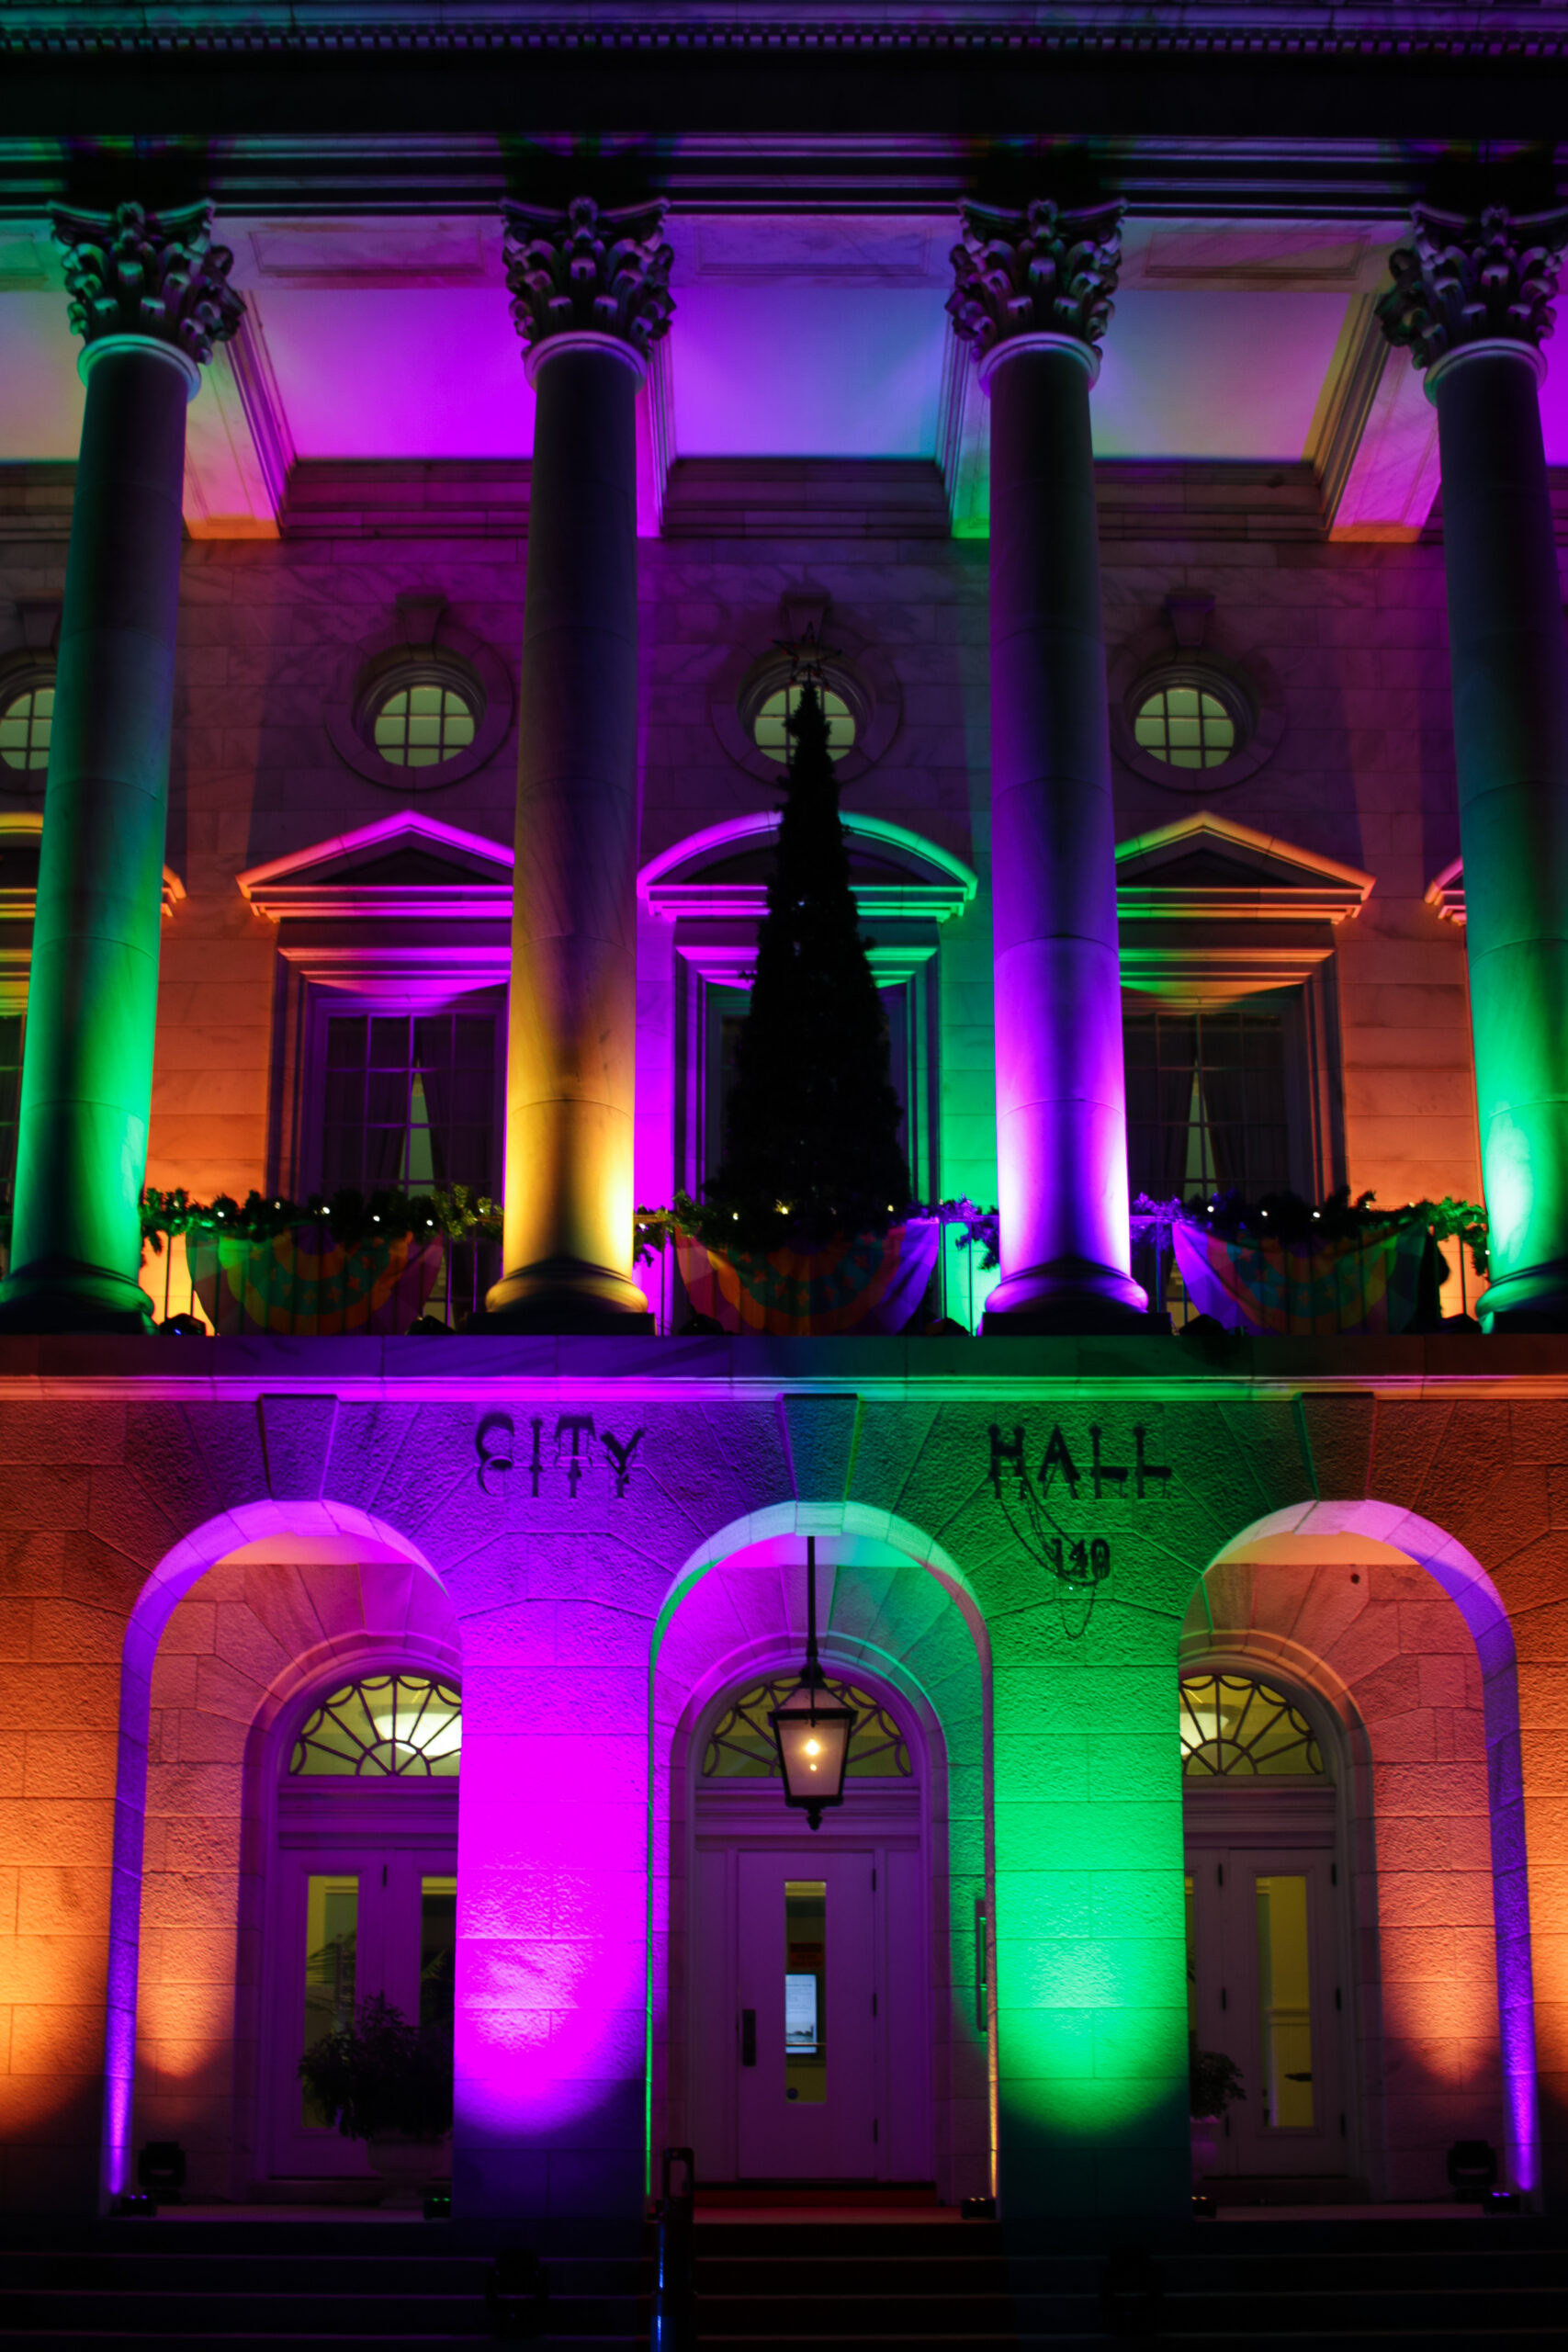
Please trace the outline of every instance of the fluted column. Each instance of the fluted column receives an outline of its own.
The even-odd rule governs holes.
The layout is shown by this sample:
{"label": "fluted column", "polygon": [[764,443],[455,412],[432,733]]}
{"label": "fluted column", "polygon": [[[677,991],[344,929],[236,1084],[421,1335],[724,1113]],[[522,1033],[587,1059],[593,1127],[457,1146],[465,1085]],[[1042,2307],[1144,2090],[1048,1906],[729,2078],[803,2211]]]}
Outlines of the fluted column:
{"label": "fluted column", "polygon": [[1495,1327],[1568,1329],[1568,655],[1538,400],[1558,257],[1568,236],[1568,215],[1516,220],[1498,208],[1471,219],[1416,207],[1413,242],[1391,258],[1394,287],[1378,306],[1389,339],[1411,349],[1438,417],[1447,597],[1477,1104],[1493,1274],[1481,1313]]}
{"label": "fluted column", "polygon": [[491,1328],[555,1331],[652,1329],[645,1297],[632,1279],[637,894],[637,568],[635,402],[653,341],[668,327],[670,248],[661,243],[662,204],[608,213],[581,198],[564,214],[508,203],[507,273],[536,402],[525,589],[505,1149],[503,1274],[486,1302]]}
{"label": "fluted column", "polygon": [[1085,1331],[1139,1328],[1147,1305],[1131,1272],[1123,1064],[1108,719],[1089,400],[1120,262],[1119,207],[1070,215],[1042,200],[1020,215],[966,204],[950,309],[957,334],[973,343],[991,404],[990,550],[993,911],[1001,1279],[986,1309],[987,1332]]}
{"label": "fluted column", "polygon": [[65,584],[28,1002],[10,1273],[0,1293],[0,1329],[48,1330],[142,1329],[151,1309],[137,1280],[155,1029],[181,537],[186,412],[214,344],[236,332],[243,306],[226,282],[231,256],[210,243],[210,205],[154,216],[127,203],[105,217],[55,209],[86,397]]}

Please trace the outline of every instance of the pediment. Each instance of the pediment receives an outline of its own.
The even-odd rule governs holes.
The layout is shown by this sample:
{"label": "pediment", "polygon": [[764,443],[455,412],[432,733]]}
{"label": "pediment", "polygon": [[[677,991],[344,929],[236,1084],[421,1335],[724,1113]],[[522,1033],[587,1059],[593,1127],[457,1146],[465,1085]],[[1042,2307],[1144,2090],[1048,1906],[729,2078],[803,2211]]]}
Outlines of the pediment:
{"label": "pediment", "polygon": [[1306,983],[1332,954],[1332,928],[1356,916],[1374,886],[1374,877],[1356,868],[1204,810],[1119,845],[1116,854],[1121,971],[1123,988],[1135,999],[1156,1000],[1169,1007],[1213,1006]]}
{"label": "pediment", "polygon": [[1178,920],[1309,921],[1337,924],[1358,912],[1375,885],[1372,875],[1204,810],[1119,845],[1116,854],[1118,900],[1122,920]]}
{"label": "pediment", "polygon": [[415,811],[405,810],[367,827],[330,838],[249,869],[236,877],[243,896],[276,920],[365,916],[435,917],[510,915],[514,856],[510,847]]}
{"label": "pediment", "polygon": [[[638,876],[638,892],[651,910],[667,918],[759,918],[764,910],[779,820],[778,811],[763,811],[728,820],[685,838],[647,861]],[[844,810],[852,882],[862,914],[867,921],[912,918],[942,922],[974,899],[977,877],[961,859],[926,838],[888,821]]]}

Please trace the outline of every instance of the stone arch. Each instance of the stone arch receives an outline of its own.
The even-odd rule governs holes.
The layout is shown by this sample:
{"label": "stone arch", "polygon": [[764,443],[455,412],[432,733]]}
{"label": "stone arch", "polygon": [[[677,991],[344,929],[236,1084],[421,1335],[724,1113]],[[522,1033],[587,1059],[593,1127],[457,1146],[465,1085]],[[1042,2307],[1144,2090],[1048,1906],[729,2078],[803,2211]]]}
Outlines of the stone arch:
{"label": "stone arch", "polygon": [[[203,1522],[166,1553],[144,1581],[127,1623],[121,1662],[110,1913],[100,2188],[107,2203],[130,2188],[132,2123],[136,2086],[139,1992],[151,1731],[155,1672],[164,1634],[179,1604],[211,1570],[224,1565],[243,1569],[288,1566],[305,1569],[389,1568],[424,1577],[443,1590],[440,1578],[425,1554],[398,1530],[359,1508],[333,1502],[264,1500],[234,1507]],[[255,1714],[271,1716],[297,1683],[288,1668],[278,1672],[279,1691],[259,1693]]]}
{"label": "stone arch", "polygon": [[989,1892],[993,1874],[990,1813],[991,1671],[987,1624],[965,1576],[942,1548],[914,1525],[866,1506],[784,1502],[732,1521],[690,1556],[671,1580],[657,1621],[649,1672],[650,1911],[649,2002],[652,2146],[672,2109],[679,2114],[685,2056],[680,2006],[684,1978],[692,1741],[719,1693],[768,1671],[798,1668],[805,1640],[805,1536],[818,1538],[819,1623],[827,1663],[886,1690],[924,1751],[926,1848],[932,1881],[935,1958],[933,1994],[952,2013],[937,2041],[944,2070],[935,2079],[939,2176],[949,2193],[987,2193],[992,2187],[994,2132],[993,2039],[975,2031],[974,1902]]}
{"label": "stone arch", "polygon": [[[1205,1570],[1183,1626],[1183,1656],[1209,1647],[1280,1667],[1304,1679],[1337,1713],[1357,1781],[1350,1832],[1363,1928],[1379,1951],[1380,2027],[1373,2073],[1382,2080],[1386,2058],[1421,2064],[1423,1997],[1427,2060],[1454,2075],[1463,2064],[1463,2031],[1444,2054],[1434,2024],[1445,1979],[1415,1973],[1434,1966],[1439,1936],[1451,1938],[1449,1985],[1461,1988],[1466,1932],[1485,1934],[1494,1950],[1504,2158],[1510,2182],[1528,2194],[1540,2188],[1537,2072],[1517,1666],[1512,1626],[1495,1584],[1472,1555],[1438,1526],[1401,1507],[1369,1499],[1323,1499],[1266,1514],[1231,1538]],[[1413,1974],[1392,2000],[1382,1955],[1396,1951]],[[1439,1887],[1459,1914],[1479,1908],[1481,1918],[1433,1919],[1430,1896]],[[1472,2039],[1483,2046],[1492,2030],[1487,2013]],[[1448,1996],[1456,2014],[1470,1996],[1454,1988]],[[1338,1566],[1345,1581],[1325,1582],[1322,1570]]]}

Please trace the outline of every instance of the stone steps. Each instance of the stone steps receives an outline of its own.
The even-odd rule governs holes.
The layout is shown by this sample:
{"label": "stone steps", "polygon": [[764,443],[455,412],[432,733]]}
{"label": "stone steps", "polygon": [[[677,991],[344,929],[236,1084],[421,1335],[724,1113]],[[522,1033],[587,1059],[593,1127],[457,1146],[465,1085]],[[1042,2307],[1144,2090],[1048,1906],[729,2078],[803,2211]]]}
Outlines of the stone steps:
{"label": "stone steps", "polygon": [[[697,2224],[694,2244],[700,2352],[773,2352],[786,2345],[818,2352],[979,2352],[1152,2335],[1172,2345],[1281,2347],[1281,2352],[1379,2352],[1379,2347],[1432,2343],[1460,2352],[1568,2340],[1568,2229],[1533,2217],[1464,2222],[1438,2217],[1430,2222],[1170,2225],[1147,2232],[1137,2248],[1103,2228],[1005,2229],[998,2223],[736,2222]],[[551,2243],[551,2230],[438,2224],[121,2222],[56,2224],[0,2223],[0,2337],[27,2352],[75,2346],[171,2344],[186,2352],[266,2342],[306,2352],[361,2344],[419,2347],[489,2341],[497,2329],[485,2288],[498,2246]],[[552,2233],[567,2248],[542,2260],[548,2291],[536,2344],[564,2347],[647,2346],[650,2267],[633,2241],[580,2224]]]}

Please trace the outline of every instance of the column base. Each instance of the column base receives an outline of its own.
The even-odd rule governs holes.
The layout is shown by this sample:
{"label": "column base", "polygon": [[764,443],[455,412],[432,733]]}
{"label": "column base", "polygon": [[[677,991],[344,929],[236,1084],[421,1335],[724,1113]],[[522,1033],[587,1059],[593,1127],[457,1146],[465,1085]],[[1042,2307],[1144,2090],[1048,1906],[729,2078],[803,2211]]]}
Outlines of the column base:
{"label": "column base", "polygon": [[1145,1292],[1128,1274],[1091,1261],[1068,1259],[1007,1276],[987,1299],[982,1320],[982,1336],[1062,1336],[1169,1331],[1168,1315],[1150,1312]]}
{"label": "column base", "polygon": [[657,1326],[643,1292],[617,1271],[569,1259],[546,1261],[505,1276],[488,1293],[482,1315],[469,1318],[466,1331],[551,1335],[652,1333]]}
{"label": "column base", "polygon": [[20,1270],[0,1283],[0,1334],[121,1333],[143,1335],[154,1329],[152,1301],[138,1283],[120,1274],[72,1261],[43,1261]]}
{"label": "column base", "polygon": [[1497,1335],[1530,1332],[1568,1333],[1568,1264],[1560,1261],[1516,1272],[1492,1283],[1477,1307],[1483,1329]]}

